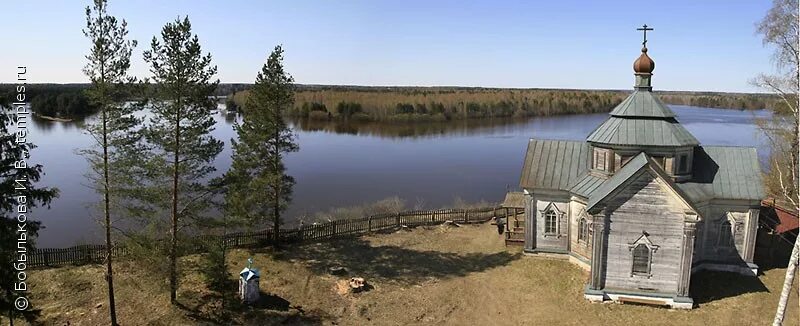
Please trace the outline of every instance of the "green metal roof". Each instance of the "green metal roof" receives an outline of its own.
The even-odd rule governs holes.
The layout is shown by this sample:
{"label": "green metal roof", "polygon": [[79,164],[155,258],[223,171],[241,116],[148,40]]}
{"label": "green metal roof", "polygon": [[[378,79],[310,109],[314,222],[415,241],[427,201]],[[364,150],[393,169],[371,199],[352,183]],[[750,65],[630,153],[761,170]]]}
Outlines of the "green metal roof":
{"label": "green metal roof", "polygon": [[569,190],[574,194],[579,195],[585,198],[590,198],[594,192],[606,179],[587,173],[583,177],[578,179],[574,185]]}
{"label": "green metal roof", "polygon": [[[521,188],[564,190],[588,199],[587,208],[591,208],[650,162],[644,151],[635,157],[608,179],[589,174],[590,148],[587,142],[560,140],[541,140],[531,139],[528,146],[520,181]],[[653,170],[660,174],[690,205],[714,199],[749,200],[762,200],[765,195],[761,179],[762,177],[756,149],[751,147],[697,146],[694,153],[692,179],[686,182],[674,183],[658,165],[652,162]]]}
{"label": "green metal roof", "polygon": [[694,146],[699,144],[698,140],[673,118],[636,118],[618,117],[612,116],[603,123],[587,137],[587,141],[596,143],[618,145],[661,146]]}
{"label": "green metal roof", "polygon": [[568,190],[571,185],[588,170],[589,158],[589,144],[583,141],[551,140],[543,140],[531,139],[528,146],[520,180],[520,186],[524,188],[536,188],[545,189]]}
{"label": "green metal roof", "polygon": [[644,117],[667,118],[673,118],[677,115],[670,109],[656,96],[651,91],[636,90],[612,110],[611,115],[618,117]]}
{"label": "green metal roof", "polygon": [[762,181],[762,177],[756,147],[703,146],[695,148],[693,159],[693,177],[690,182],[678,184],[695,202],[713,198],[720,199],[731,199],[760,200],[766,197]]}

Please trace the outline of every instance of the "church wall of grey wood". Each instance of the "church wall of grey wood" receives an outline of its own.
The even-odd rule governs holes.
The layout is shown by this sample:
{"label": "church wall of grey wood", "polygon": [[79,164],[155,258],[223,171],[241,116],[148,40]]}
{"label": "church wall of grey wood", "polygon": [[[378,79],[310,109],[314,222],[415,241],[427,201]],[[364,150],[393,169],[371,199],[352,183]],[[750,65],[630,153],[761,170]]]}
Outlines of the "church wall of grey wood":
{"label": "church wall of grey wood", "polygon": [[645,46],[634,64],[635,85],[633,93],[613,109],[608,118],[582,141],[530,139],[520,178],[525,203],[525,224],[524,251],[530,254],[563,255],[591,272],[584,295],[590,301],[616,300],[666,304],[676,308],[693,308],[690,287],[692,274],[706,269],[755,275],[758,268],[753,262],[760,203],[764,194],[756,148],[703,145],[681,125],[676,114],[652,92],[652,73],[655,66]]}

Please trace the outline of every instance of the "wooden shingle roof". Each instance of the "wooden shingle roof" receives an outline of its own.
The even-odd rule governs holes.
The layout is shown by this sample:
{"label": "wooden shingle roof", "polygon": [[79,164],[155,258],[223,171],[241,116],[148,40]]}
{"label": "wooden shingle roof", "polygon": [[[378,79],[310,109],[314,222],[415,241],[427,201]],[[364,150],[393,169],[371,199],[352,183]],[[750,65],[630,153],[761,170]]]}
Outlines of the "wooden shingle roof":
{"label": "wooden shingle roof", "polygon": [[588,170],[589,158],[589,144],[583,141],[553,140],[545,140],[531,139],[527,149],[520,180],[520,186],[524,188],[533,188],[563,190],[567,190]]}
{"label": "wooden shingle roof", "polygon": [[524,196],[523,192],[508,192],[501,206],[505,208],[524,208],[525,206]]}

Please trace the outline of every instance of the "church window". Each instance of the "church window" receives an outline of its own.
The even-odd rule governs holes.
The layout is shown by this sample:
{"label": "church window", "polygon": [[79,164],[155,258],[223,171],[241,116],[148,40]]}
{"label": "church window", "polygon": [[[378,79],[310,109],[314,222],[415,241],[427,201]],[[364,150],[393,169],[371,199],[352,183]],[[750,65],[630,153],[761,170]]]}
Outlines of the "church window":
{"label": "church window", "polygon": [[679,173],[684,173],[688,171],[688,156],[684,154],[685,155],[681,155],[679,161]]}
{"label": "church window", "polygon": [[648,237],[649,235],[644,229],[641,236],[636,241],[628,244],[628,247],[631,252],[631,276],[640,276],[651,277],[651,267],[654,253],[658,250],[659,246],[652,243]]}
{"label": "church window", "polygon": [[557,232],[558,216],[556,212],[552,210],[548,210],[545,214],[545,234],[557,234]]}
{"label": "church window", "polygon": [[720,225],[718,237],[718,244],[716,244],[720,247],[733,247],[733,241],[734,237],[732,225],[728,219],[724,219]]}
{"label": "church window", "polygon": [[579,243],[581,241],[586,242],[588,239],[588,224],[586,218],[580,218],[579,222],[578,239]]}
{"label": "church window", "polygon": [[651,251],[645,243],[640,243],[634,247],[633,252],[633,260],[632,273],[638,275],[650,275]]}
{"label": "church window", "polygon": [[594,165],[595,169],[602,171],[608,171],[608,164],[607,160],[608,152],[606,149],[595,148],[594,151]]}

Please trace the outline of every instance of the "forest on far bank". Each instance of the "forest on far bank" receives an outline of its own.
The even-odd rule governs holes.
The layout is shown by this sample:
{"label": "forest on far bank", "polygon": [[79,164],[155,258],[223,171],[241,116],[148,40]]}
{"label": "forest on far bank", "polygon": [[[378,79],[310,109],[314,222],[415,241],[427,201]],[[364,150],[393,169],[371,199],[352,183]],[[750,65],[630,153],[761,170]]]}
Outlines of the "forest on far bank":
{"label": "forest on far bank", "polygon": [[[303,85],[298,83],[295,104],[287,114],[293,117],[319,120],[348,119],[362,121],[439,121],[495,117],[521,117],[608,112],[629,94],[630,90],[515,89],[460,87],[388,87]],[[89,84],[29,84],[27,88],[28,99],[33,111],[40,115],[53,117],[80,118],[93,114],[97,110],[89,105],[84,91]],[[778,97],[770,94],[672,91],[655,91],[666,104],[748,110],[771,109],[780,104]],[[228,95],[228,104],[246,109],[246,100],[251,84],[219,84],[214,95]],[[13,98],[15,89],[14,84],[0,84],[0,97]]]}
{"label": "forest on far bank", "polygon": [[[460,87],[385,87],[300,85],[297,91],[294,107],[287,113],[295,117],[317,120],[336,119],[347,119],[371,121],[435,121],[495,117],[521,117],[608,112],[630,94],[630,90],[591,90],[474,88]],[[778,97],[768,94],[745,93],[685,92],[655,92],[666,104],[747,110],[770,109],[780,104]],[[247,90],[233,93],[233,101],[246,110]]]}

